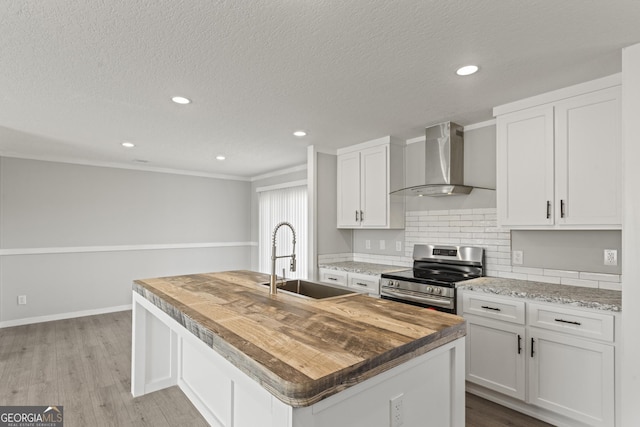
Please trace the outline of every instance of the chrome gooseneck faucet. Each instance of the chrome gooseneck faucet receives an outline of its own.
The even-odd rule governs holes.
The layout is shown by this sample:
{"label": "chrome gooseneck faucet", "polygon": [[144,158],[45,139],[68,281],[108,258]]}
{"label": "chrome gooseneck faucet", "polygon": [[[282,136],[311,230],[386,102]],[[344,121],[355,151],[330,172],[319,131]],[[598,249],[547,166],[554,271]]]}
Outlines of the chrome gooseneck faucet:
{"label": "chrome gooseneck faucet", "polygon": [[[282,222],[277,224],[273,232],[272,239],[272,254],[271,259],[272,263],[271,267],[270,288],[270,294],[274,296],[277,292],[277,287],[276,283],[277,279],[275,270],[276,268],[276,260],[280,258],[291,258],[290,265],[290,271],[295,273],[296,269],[296,259],[295,250],[296,236],[295,231],[292,225],[288,222]],[[276,239],[277,231],[283,226],[287,226],[291,229],[293,237],[292,241],[293,245],[292,254],[286,255],[276,256]]]}

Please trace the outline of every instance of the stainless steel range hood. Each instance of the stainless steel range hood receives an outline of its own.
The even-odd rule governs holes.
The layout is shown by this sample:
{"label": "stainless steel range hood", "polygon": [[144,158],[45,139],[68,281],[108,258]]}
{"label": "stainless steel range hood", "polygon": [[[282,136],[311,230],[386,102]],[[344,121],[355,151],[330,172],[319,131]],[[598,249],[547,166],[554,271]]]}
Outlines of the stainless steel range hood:
{"label": "stainless steel range hood", "polygon": [[410,144],[405,147],[405,188],[391,193],[400,195],[415,196],[441,196],[470,194],[473,187],[463,185],[464,177],[464,152],[463,127],[452,122],[446,122],[426,128],[426,141]]}

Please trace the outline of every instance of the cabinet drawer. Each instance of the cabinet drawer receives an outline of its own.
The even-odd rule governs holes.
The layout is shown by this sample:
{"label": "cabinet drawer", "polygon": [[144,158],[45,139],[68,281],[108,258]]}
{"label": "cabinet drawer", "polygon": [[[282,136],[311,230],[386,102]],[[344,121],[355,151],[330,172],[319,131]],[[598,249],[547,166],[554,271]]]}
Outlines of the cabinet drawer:
{"label": "cabinet drawer", "polygon": [[529,325],[545,329],[562,332],[578,336],[601,340],[611,342],[614,340],[614,316],[609,314],[570,309],[561,307],[530,303],[528,309]]}
{"label": "cabinet drawer", "polygon": [[355,274],[351,272],[348,276],[348,286],[360,292],[366,292],[372,294],[380,294],[380,281],[378,276]]}
{"label": "cabinet drawer", "polygon": [[463,312],[483,317],[501,320],[518,324],[524,324],[525,320],[525,301],[520,301],[490,296],[473,292],[463,292]]}
{"label": "cabinet drawer", "polygon": [[320,281],[324,282],[338,285],[347,286],[347,273],[342,271],[322,269],[320,269]]}

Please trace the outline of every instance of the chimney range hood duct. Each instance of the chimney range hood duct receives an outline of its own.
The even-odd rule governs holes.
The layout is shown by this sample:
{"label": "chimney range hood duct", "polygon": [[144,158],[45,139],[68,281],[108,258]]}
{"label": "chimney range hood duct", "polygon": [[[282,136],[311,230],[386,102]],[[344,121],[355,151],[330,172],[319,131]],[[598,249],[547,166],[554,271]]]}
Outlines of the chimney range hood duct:
{"label": "chimney range hood duct", "polygon": [[426,140],[405,146],[405,182],[406,188],[392,192],[392,194],[411,196],[434,196],[465,195],[470,193],[473,187],[463,185],[464,173],[463,175],[464,155],[463,127],[452,122],[446,122],[426,128]]}

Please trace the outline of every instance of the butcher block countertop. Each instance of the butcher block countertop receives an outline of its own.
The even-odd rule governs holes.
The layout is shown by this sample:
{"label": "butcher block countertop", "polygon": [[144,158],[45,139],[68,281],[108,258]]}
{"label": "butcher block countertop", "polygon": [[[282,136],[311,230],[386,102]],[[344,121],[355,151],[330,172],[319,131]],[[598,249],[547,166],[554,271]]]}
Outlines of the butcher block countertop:
{"label": "butcher block countertop", "polygon": [[269,296],[268,275],[249,271],[230,271],[139,280],[134,282],[133,289],[187,329],[282,401],[294,407],[308,406],[438,347],[466,335],[466,325],[461,317],[359,294],[353,294],[320,300],[309,299],[280,292],[274,296]]}

